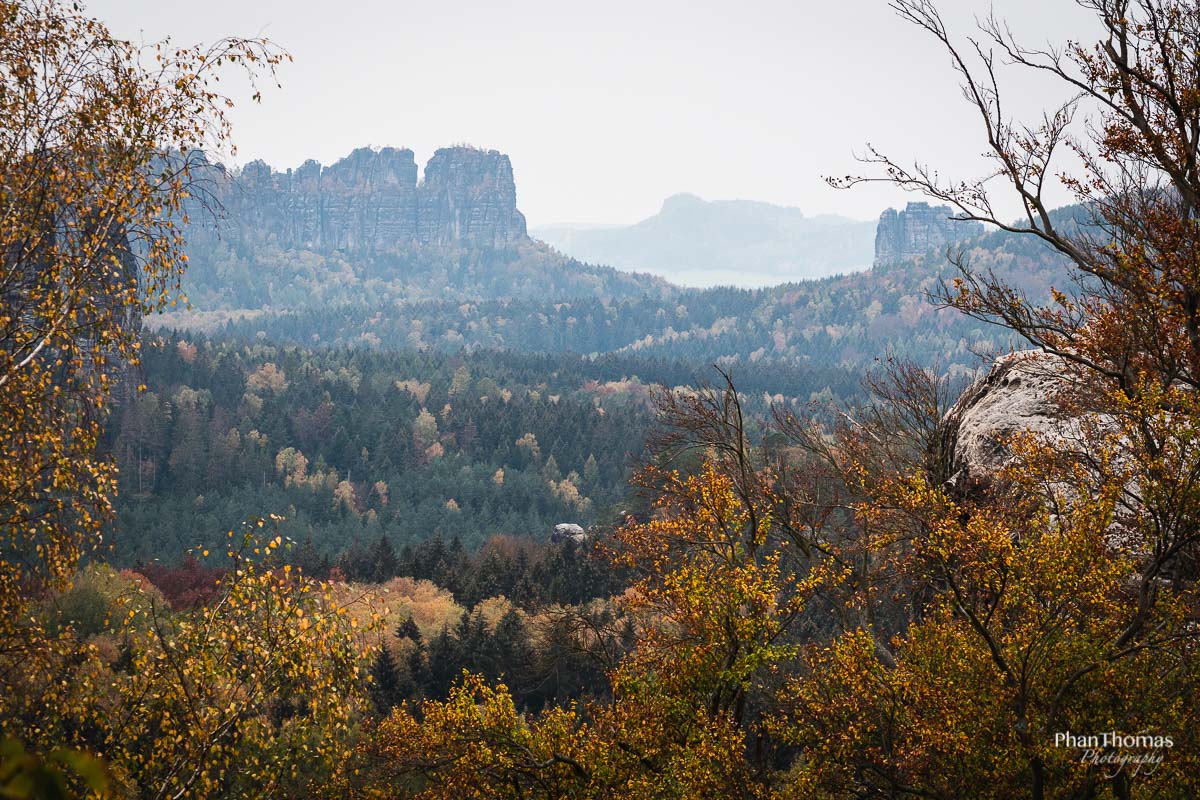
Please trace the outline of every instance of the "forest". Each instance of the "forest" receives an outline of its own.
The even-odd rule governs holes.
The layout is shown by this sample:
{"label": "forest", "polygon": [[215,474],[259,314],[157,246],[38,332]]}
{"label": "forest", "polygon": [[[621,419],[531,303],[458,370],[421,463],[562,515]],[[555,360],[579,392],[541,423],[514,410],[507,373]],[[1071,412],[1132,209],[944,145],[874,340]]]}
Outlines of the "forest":
{"label": "forest", "polygon": [[[292,56],[267,38],[227,38],[210,45],[122,41],[74,2],[0,0],[0,646],[0,796],[7,798],[580,798],[638,800],[833,798],[1192,798],[1200,792],[1200,171],[1200,10],[1181,0],[1084,0],[1100,43],[1028,48],[994,15],[970,38],[953,37],[931,0],[895,0],[889,6],[947,58],[981,126],[991,172],[965,182],[868,148],[862,175],[831,181],[847,188],[878,179],[921,193],[994,231],[962,247],[869,273],[760,290],[683,290],[565,261],[517,263],[508,290],[473,268],[508,257],[487,247],[431,259],[407,297],[398,283],[362,306],[316,281],[291,309],[266,306],[298,288],[253,275],[240,284],[198,257],[211,298],[260,301],[154,317],[187,303],[189,213],[232,129],[226,85],[268,83]],[[1025,125],[1008,118],[998,71],[1033,71],[1062,84],[1064,104]],[[1060,179],[1077,205],[1052,210],[1042,189]],[[272,249],[276,272],[327,266]],[[1001,191],[1023,210],[1016,222],[999,212]],[[599,281],[607,296],[581,299],[578,287]],[[995,410],[997,392],[1034,399]],[[978,352],[1014,346],[989,368]]]}
{"label": "forest", "polygon": [[[101,447],[112,453],[120,478],[108,558],[121,565],[156,560],[175,561],[191,548],[214,545],[229,527],[250,515],[279,514],[281,535],[332,556],[385,535],[397,548],[439,536],[475,550],[494,534],[546,540],[555,524],[609,525],[637,507],[627,488],[630,472],[645,456],[645,439],[653,423],[655,387],[700,388],[720,377],[714,369],[680,362],[616,356],[597,359],[488,351],[448,355],[435,351],[278,347],[259,341],[151,336],[143,340],[139,365],[116,397]],[[772,402],[795,407],[855,398],[863,392],[860,381],[848,370],[755,363],[735,370],[748,407],[764,419]]]}
{"label": "forest", "polygon": [[[943,258],[931,257],[897,270],[874,271],[758,290],[723,288],[678,290],[666,300],[650,294],[621,298],[567,295],[549,302],[521,298],[479,299],[467,302],[432,300],[334,305],[307,304],[292,309],[204,310],[167,314],[161,324],[244,341],[259,336],[275,342],[363,348],[431,348],[453,353],[465,349],[493,349],[548,353],[619,354],[693,363],[752,364],[758,362],[861,370],[884,352],[970,373],[981,365],[980,354],[1004,351],[1014,340],[1001,329],[936,306],[926,296],[954,271]],[[1062,265],[1042,247],[1004,237],[984,238],[971,254],[982,270],[992,268],[1036,299],[1048,296],[1050,286],[1063,278]]]}

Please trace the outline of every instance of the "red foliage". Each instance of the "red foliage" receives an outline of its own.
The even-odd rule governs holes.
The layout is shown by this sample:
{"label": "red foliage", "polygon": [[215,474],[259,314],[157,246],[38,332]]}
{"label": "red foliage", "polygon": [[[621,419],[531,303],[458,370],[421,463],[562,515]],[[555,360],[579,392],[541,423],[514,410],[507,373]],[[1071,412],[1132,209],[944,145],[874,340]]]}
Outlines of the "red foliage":
{"label": "red foliage", "polygon": [[171,568],[156,564],[148,564],[140,566],[137,571],[145,577],[162,592],[174,610],[189,609],[208,604],[217,595],[217,584],[227,570],[203,566],[194,556],[188,555],[178,566]]}

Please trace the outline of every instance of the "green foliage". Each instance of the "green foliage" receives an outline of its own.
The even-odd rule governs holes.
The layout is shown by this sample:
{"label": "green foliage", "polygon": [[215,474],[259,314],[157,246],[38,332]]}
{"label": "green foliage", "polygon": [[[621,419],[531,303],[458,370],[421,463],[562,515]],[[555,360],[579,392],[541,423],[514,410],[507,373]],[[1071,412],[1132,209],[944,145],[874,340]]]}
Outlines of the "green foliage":
{"label": "green foliage", "polygon": [[[215,545],[215,535],[249,513],[274,513],[286,518],[281,531],[296,542],[310,542],[317,553],[335,556],[360,542],[364,547],[385,537],[396,546],[426,540],[438,533],[474,548],[496,533],[546,538],[554,524],[566,521],[590,525],[600,521],[625,496],[624,475],[639,453],[652,416],[648,387],[638,382],[609,386],[588,383],[583,369],[489,354],[462,359],[433,354],[311,350],[167,340],[146,342],[142,352],[147,393],[124,398],[117,406],[106,438],[121,472],[114,559],[123,565],[158,558],[173,563],[187,548]],[[533,460],[516,443],[535,431],[544,451]],[[551,458],[563,473],[577,473],[570,482],[545,467]],[[480,379],[464,378],[467,368]]]}
{"label": "green foliage", "polygon": [[561,255],[541,243],[528,240],[512,246],[489,248],[422,246],[401,243],[372,252],[347,253],[317,249],[281,249],[277,242],[266,238],[253,221],[234,217],[221,221],[219,234],[212,226],[193,225],[189,231],[190,258],[186,291],[196,307],[206,311],[259,309],[265,307],[297,309],[345,306],[364,301],[388,305],[416,300],[450,300],[455,306],[472,303],[481,298],[594,297],[636,297],[644,294],[661,295],[669,291],[667,284],[650,276],[620,272],[610,267],[587,265]]}
{"label": "green foliage", "polygon": [[80,795],[80,790],[103,796],[107,793],[111,782],[106,768],[101,761],[80,751],[61,748],[54,749],[43,757],[27,752],[19,740],[12,738],[0,739],[0,798],[7,800],[69,800]]}
{"label": "green foliage", "polygon": [[369,694],[375,712],[384,717],[405,699],[403,680],[403,676],[397,665],[395,657],[387,646],[381,646],[375,656],[369,672],[371,682]]}
{"label": "green foliage", "polygon": [[[637,505],[627,496],[626,475],[640,457],[653,416],[650,380],[672,386],[701,383],[707,370],[675,363],[624,358],[589,361],[567,356],[527,356],[486,352],[453,357],[433,352],[306,349],[171,338],[146,340],[141,352],[147,392],[120,397],[105,440],[121,471],[112,558],[121,565],[156,559],[173,564],[189,547],[214,545],[214,537],[250,513],[284,515],[283,534],[331,558],[359,543],[365,547],[384,536],[397,547],[441,536],[475,549],[495,533],[545,539],[555,523],[575,521],[585,526],[612,520]],[[746,366],[747,404],[763,412],[766,394],[792,404],[805,402],[813,389],[833,384],[842,396],[853,395],[857,381],[846,371]],[[518,444],[536,440],[537,449]]]}

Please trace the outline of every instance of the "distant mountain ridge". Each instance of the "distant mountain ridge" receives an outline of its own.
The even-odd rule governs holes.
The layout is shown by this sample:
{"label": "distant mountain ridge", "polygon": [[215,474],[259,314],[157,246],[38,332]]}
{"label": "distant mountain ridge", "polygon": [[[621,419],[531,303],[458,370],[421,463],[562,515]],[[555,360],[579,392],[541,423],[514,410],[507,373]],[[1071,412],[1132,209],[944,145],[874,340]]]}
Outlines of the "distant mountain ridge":
{"label": "distant mountain ridge", "polygon": [[872,264],[875,223],[831,215],[808,217],[800,209],[747,200],[707,201],[685,192],[666,198],[659,213],[630,226],[553,225],[533,228],[531,235],[578,259],[592,263],[603,263],[623,269],[647,271],[685,285],[720,285],[763,286],[867,269]]}
{"label": "distant mountain ridge", "polygon": [[359,148],[328,167],[310,159],[297,169],[278,173],[262,161],[253,161],[242,170],[233,189],[225,198],[230,215],[253,222],[255,233],[275,238],[281,246],[326,251],[376,252],[412,244],[466,244],[478,246],[502,246],[526,239],[526,219],[516,207],[516,190],[510,158],[494,150],[456,147],[438,149],[429,161],[420,183],[413,150],[389,148]]}
{"label": "distant mountain ridge", "polygon": [[421,179],[413,150],[405,148],[358,148],[328,167],[312,159],[297,168],[279,171],[257,160],[236,171],[217,167],[206,177],[206,187],[225,214],[217,221],[198,211],[188,232],[190,267],[184,288],[194,308],[205,311],[305,309],[350,304],[450,300],[458,303],[516,299],[564,300],[588,297],[614,300],[665,296],[677,290],[669,285],[766,287],[898,264],[979,233],[979,227],[949,221],[950,210],[917,203],[882,214],[878,225],[831,215],[807,216],[799,209],[746,200],[709,201],[684,193],[667,198],[658,214],[632,226],[555,226],[534,230],[546,243],[531,237],[520,209],[510,157],[494,150],[460,146],[438,149],[428,161]]}
{"label": "distant mountain ridge", "polygon": [[[1011,343],[1006,333],[929,302],[929,294],[955,273],[946,259],[947,246],[962,247],[977,270],[995,269],[1035,299],[1048,296],[1050,286],[1069,288],[1059,257],[1034,238],[994,232],[951,220],[951,209],[918,203],[882,214],[878,225],[831,217],[806,217],[800,210],[743,201],[709,203],[687,194],[669,199],[660,214],[638,225],[597,233],[630,234],[690,252],[753,253],[785,247],[792,258],[816,252],[822,236],[855,256],[862,269],[811,281],[796,275],[763,289],[681,288],[660,278],[581,263],[530,237],[518,209],[511,163],[498,152],[453,147],[437,152],[419,183],[411,150],[359,150],[329,168],[313,164],[280,173],[258,163],[222,176],[217,188],[229,213],[220,228],[192,230],[188,290],[199,313],[160,318],[154,327],[185,327],[231,336],[320,345],[436,350],[495,349],[532,353],[618,354],[705,363],[776,362],[813,368],[862,369],[883,351],[963,370],[975,362],[975,349],[1002,350]],[[1064,224],[1079,212],[1063,209]]]}
{"label": "distant mountain ridge", "polygon": [[[177,317],[168,324],[240,339],[256,338],[307,345],[425,349],[453,352],[482,349],[532,353],[575,353],[595,358],[615,354],[692,363],[721,364],[736,370],[747,364],[781,364],[799,368],[868,370],[882,352],[964,375],[980,364],[977,352],[1001,352],[1016,343],[1010,331],[975,320],[930,301],[930,296],[958,273],[945,257],[945,247],[933,246],[923,254],[861,272],[752,290],[723,287],[700,289],[671,288],[660,294],[608,299],[596,297],[565,298],[548,291],[541,296],[460,304],[443,300],[367,305],[334,310],[316,306],[238,317],[225,314]],[[1062,257],[1034,237],[995,231],[957,242],[975,269],[994,272],[1037,301],[1049,300],[1051,286],[1070,292],[1072,286]],[[1061,224],[1069,224],[1073,210],[1056,212]]]}
{"label": "distant mountain ridge", "polygon": [[187,234],[190,265],[184,289],[196,309],[298,308],[368,302],[446,299],[460,301],[552,295],[618,297],[664,292],[666,283],[648,276],[581,264],[528,237],[524,215],[517,209],[515,180],[509,157],[497,151],[463,146],[438,149],[427,163],[421,181],[412,149],[360,148],[328,167],[311,159],[295,170],[277,171],[258,160],[235,172],[216,167],[204,176],[205,189],[224,213],[216,220],[196,208]]}

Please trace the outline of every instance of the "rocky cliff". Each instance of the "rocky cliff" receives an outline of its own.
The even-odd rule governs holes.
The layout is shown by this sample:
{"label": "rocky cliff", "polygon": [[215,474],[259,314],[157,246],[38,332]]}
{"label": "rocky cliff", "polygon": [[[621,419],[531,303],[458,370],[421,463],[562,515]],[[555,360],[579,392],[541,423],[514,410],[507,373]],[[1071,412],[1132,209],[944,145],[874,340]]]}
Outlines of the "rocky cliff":
{"label": "rocky cliff", "polygon": [[983,232],[983,226],[978,223],[951,220],[955,212],[948,206],[932,206],[924,202],[912,202],[904,210],[888,209],[881,214],[876,230],[874,264],[875,268],[891,266],[914,257],[943,249],[949,244],[979,235]]}
{"label": "rocky cliff", "polygon": [[[412,150],[360,148],[328,167],[311,160],[297,168],[280,172],[257,160],[234,172],[201,162],[192,169],[198,183],[187,232],[189,267],[183,289],[194,310],[326,309],[351,303],[388,303],[453,299],[456,303],[516,298],[637,297],[669,291],[665,283],[646,275],[623,274],[611,268],[581,264],[528,237],[525,218],[517,208],[513,168],[506,154],[466,146],[437,149],[421,176]],[[210,210],[219,204],[222,212],[214,217]]]}
{"label": "rocky cliff", "polygon": [[248,164],[239,174],[228,176],[219,193],[226,212],[223,233],[259,241],[270,241],[283,250],[307,250],[319,252],[375,253],[405,248],[413,244],[497,247],[526,240],[526,219],[516,207],[516,191],[510,159],[497,151],[456,147],[439,149],[429,161],[421,182],[412,150],[389,148],[361,148],[328,167],[311,160],[297,169],[277,172],[260,160]]}

